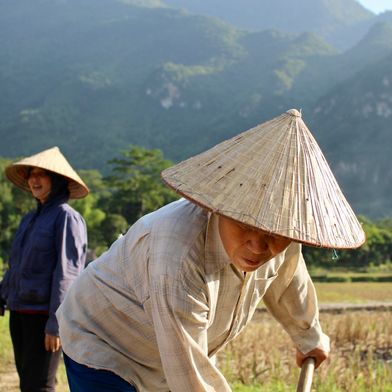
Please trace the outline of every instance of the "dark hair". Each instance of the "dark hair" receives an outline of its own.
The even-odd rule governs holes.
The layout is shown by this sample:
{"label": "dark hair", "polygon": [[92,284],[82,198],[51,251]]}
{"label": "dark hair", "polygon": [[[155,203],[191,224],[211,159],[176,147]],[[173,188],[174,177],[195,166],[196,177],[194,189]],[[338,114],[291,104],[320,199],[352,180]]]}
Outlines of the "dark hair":
{"label": "dark hair", "polygon": [[48,175],[50,176],[52,185],[51,187],[51,191],[48,197],[48,201],[53,199],[61,195],[66,196],[67,200],[69,199],[70,193],[69,189],[68,188],[69,182],[67,178],[63,176],[53,172],[49,171],[47,171]]}

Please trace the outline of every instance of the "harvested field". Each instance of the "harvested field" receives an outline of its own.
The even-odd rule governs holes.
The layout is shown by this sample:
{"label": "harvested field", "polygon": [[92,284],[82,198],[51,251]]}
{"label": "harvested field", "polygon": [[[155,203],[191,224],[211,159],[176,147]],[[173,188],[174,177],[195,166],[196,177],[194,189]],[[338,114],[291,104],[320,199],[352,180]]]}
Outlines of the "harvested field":
{"label": "harvested field", "polygon": [[[338,391],[357,392],[365,391],[380,392],[392,391],[392,314],[388,311],[357,311],[340,314],[321,314],[320,318],[325,331],[331,337],[331,357],[315,373],[313,387],[313,391],[324,392]],[[237,391],[257,391],[246,386],[259,384],[262,391],[294,391],[298,380],[299,370],[295,364],[295,351],[289,338],[279,325],[266,313],[262,313],[237,339],[229,345],[219,359],[220,366]]]}

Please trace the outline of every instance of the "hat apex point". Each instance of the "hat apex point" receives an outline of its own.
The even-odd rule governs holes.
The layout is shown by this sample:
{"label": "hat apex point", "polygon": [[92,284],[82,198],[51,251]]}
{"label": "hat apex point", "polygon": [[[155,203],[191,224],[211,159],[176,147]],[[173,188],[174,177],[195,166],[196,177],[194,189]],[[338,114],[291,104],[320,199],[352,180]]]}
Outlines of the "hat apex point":
{"label": "hat apex point", "polygon": [[289,109],[291,110],[287,110],[287,112],[285,112],[295,117],[300,117],[301,119],[302,115],[301,111],[299,111],[296,109]]}

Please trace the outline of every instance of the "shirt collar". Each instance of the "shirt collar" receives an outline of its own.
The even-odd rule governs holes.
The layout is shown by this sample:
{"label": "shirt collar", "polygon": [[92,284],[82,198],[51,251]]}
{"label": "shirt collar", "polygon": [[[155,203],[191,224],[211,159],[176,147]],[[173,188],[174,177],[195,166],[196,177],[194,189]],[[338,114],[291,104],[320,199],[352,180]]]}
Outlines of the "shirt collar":
{"label": "shirt collar", "polygon": [[216,272],[222,269],[231,263],[229,258],[223,246],[219,233],[219,226],[218,228],[219,219],[218,215],[213,213],[209,213],[207,225],[205,245],[205,259],[206,273],[209,274]]}

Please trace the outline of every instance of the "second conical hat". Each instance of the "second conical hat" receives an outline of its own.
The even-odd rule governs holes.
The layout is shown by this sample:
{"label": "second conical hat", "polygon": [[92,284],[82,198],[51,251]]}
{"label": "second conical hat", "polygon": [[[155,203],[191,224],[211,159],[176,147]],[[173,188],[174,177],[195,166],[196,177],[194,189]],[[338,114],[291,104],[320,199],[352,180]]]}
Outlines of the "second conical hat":
{"label": "second conical hat", "polygon": [[310,245],[329,248],[356,248],[366,240],[361,226],[335,179],[325,158],[317,143],[302,119],[301,114],[293,108],[285,113],[217,145],[162,172],[162,180],[178,193],[199,205],[217,213],[262,230],[289,238]]}
{"label": "second conical hat", "polygon": [[70,193],[69,197],[74,199],[85,197],[89,191],[87,186],[68,162],[58,147],[53,147],[14,163],[6,167],[5,173],[8,179],[21,189],[26,191],[30,191],[27,181],[27,176],[29,168],[36,167],[50,171],[66,177],[68,181],[68,188]]}

